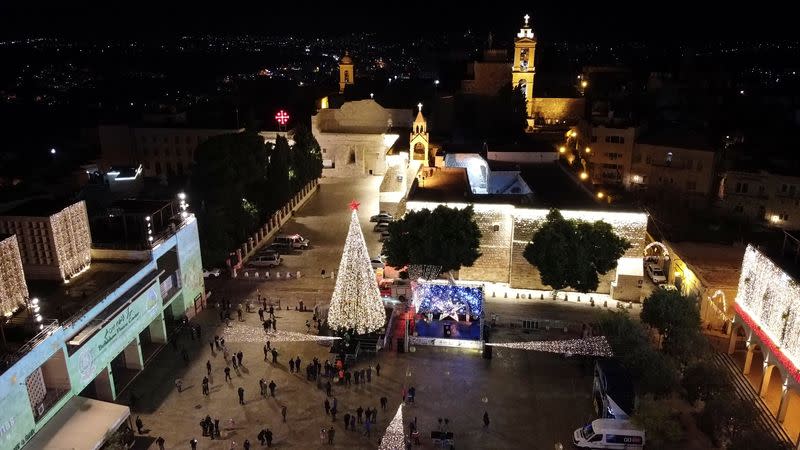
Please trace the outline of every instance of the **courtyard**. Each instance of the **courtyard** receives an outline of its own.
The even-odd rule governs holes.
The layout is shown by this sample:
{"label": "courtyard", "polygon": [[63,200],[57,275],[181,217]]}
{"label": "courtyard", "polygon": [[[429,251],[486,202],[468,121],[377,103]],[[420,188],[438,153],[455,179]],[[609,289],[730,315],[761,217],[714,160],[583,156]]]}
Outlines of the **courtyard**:
{"label": "courtyard", "polygon": [[[377,178],[370,177],[353,180],[323,179],[321,188],[284,228],[286,233],[301,233],[312,242],[311,249],[286,256],[281,271],[302,272],[299,280],[211,279],[206,287],[213,292],[208,307],[192,320],[202,328],[202,338],[192,340],[184,329],[176,347],[165,346],[120,396],[125,403],[133,392],[137,399],[131,416],[140,416],[147,431],[139,441],[138,448],[156,448],[155,439],[163,435],[167,448],[189,448],[189,439],[198,438],[200,449],[229,449],[233,440],[240,449],[245,438],[260,449],[256,436],[263,427],[273,431],[275,448],[321,448],[320,429],[332,427],[336,430],[334,448],[375,448],[398,409],[404,388],[416,387],[416,400],[403,408],[404,430],[416,418],[423,448],[434,448],[429,433],[438,429],[438,418],[447,419],[457,448],[519,448],[552,449],[557,442],[569,446],[573,430],[592,420],[592,363],[590,359],[496,347],[490,360],[473,350],[418,347],[408,354],[384,349],[375,358],[359,360],[355,369],[381,364],[380,377],[373,372],[372,383],[332,387],[339,408],[336,422],[324,412],[325,390],[303,375],[289,372],[288,358],[301,358],[303,368],[315,357],[333,362],[329,340],[318,340],[314,329],[307,335],[306,323],[313,313],[294,310],[300,299],[311,310],[316,304],[324,309],[334,287],[329,271],[337,268],[349,221],[347,203],[354,198],[362,203],[359,213],[370,254],[378,255],[381,248],[368,217],[377,212]],[[494,311],[504,316],[585,322],[594,319],[603,309],[568,302],[508,299],[487,301],[487,319]],[[233,320],[227,328],[213,305],[224,298],[236,304],[259,294],[284,307],[276,312],[277,333],[265,335],[256,312],[245,313],[242,321]],[[223,355],[208,346],[215,335],[223,337],[231,353],[244,352],[242,370],[231,372],[233,380],[225,383]],[[353,414],[358,407],[379,409],[369,437],[361,424],[356,431],[345,431],[342,418],[345,413]],[[207,415],[220,420],[221,440],[203,437],[200,422]],[[498,340],[532,340],[546,337],[507,328],[498,334]],[[276,398],[259,396],[259,379],[276,382]],[[279,353],[277,365],[264,361],[263,346],[268,338]],[[201,387],[207,361],[211,363],[210,396],[201,395]],[[245,389],[245,405],[238,404],[237,388]],[[380,411],[379,398],[388,398],[387,411]],[[488,412],[491,424],[484,429],[482,420],[484,411]],[[287,422],[281,420],[281,407],[287,406]],[[179,377],[183,383],[182,393],[174,385]],[[182,359],[182,349],[188,351],[188,363]]]}

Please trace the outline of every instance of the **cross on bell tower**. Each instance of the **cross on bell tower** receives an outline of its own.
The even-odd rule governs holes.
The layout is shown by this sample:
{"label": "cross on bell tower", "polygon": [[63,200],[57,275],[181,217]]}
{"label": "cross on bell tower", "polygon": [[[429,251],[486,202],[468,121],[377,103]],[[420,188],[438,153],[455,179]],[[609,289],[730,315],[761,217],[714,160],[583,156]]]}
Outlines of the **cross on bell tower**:
{"label": "cross on bell tower", "polygon": [[427,128],[427,122],[425,118],[422,114],[422,103],[418,103],[418,113],[412,125],[412,130],[410,134],[409,151],[411,161],[412,160],[418,160],[422,162],[423,166],[429,165],[429,134]]}
{"label": "cross on bell tower", "polygon": [[525,14],[523,24],[516,36],[514,46],[514,60],[512,68],[512,79],[513,87],[521,90],[525,98],[529,129],[532,129],[533,123],[533,97],[532,97],[535,72],[534,57],[537,41],[530,24],[530,15]]}

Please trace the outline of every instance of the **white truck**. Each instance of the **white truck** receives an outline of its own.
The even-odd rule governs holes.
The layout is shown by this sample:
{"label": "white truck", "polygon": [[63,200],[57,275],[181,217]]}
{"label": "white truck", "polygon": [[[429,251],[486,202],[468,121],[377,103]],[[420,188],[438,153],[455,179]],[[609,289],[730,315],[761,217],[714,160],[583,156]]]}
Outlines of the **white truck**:
{"label": "white truck", "polygon": [[576,429],[573,434],[573,445],[578,448],[603,449],[638,450],[643,449],[645,442],[645,431],[640,429],[628,420],[608,419],[596,419],[586,426]]}

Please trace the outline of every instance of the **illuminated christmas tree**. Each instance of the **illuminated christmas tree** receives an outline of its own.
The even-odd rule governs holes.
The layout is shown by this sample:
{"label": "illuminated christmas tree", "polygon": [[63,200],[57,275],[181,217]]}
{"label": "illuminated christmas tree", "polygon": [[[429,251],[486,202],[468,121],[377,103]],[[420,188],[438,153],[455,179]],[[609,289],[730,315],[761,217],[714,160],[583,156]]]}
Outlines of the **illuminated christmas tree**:
{"label": "illuminated christmas tree", "polygon": [[329,308],[328,323],[332,329],[353,329],[356,333],[365,334],[380,329],[385,323],[385,311],[362,231],[357,216],[358,203],[354,201],[350,205],[352,210],[350,227],[343,250],[343,254],[337,274],[335,287]]}

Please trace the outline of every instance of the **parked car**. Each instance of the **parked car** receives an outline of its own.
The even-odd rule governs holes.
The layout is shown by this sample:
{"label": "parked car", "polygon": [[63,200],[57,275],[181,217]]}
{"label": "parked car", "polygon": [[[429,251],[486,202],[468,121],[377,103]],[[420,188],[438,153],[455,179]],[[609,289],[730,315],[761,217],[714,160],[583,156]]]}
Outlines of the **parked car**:
{"label": "parked car", "polygon": [[374,232],[380,232],[387,231],[389,227],[389,223],[385,222],[379,222],[381,223],[376,224],[373,229]]}
{"label": "parked car", "polygon": [[667,279],[663,270],[656,265],[651,263],[646,265],[647,274],[655,284],[659,284],[666,283]]}
{"label": "parked car", "polygon": [[262,256],[256,256],[250,260],[248,264],[251,266],[264,267],[276,267],[282,263],[282,258],[275,254],[271,256],[260,255]]}
{"label": "parked car", "polygon": [[276,237],[274,242],[278,243],[293,249],[306,249],[309,247],[310,241],[297,234],[292,235],[280,235]]}
{"label": "parked car", "polygon": [[381,211],[379,214],[371,216],[370,218],[370,222],[378,222],[382,220],[387,221],[392,221],[395,219],[392,215],[385,211]]}
{"label": "parked car", "polygon": [[270,256],[270,257],[274,255],[278,257],[282,256],[281,255],[280,252],[274,249],[270,248],[266,248],[261,250],[255,255],[258,256]]}
{"label": "parked car", "polygon": [[379,237],[379,241],[382,242],[389,240],[390,236],[390,234],[387,229],[383,231],[382,230]]}
{"label": "parked car", "polygon": [[661,289],[667,291],[678,291],[677,287],[675,285],[666,283],[664,283],[657,286]]}
{"label": "parked car", "polygon": [[385,266],[384,262],[379,258],[372,258],[371,261],[371,265],[373,269],[384,268]]}
{"label": "parked car", "polygon": [[221,272],[222,272],[220,268],[209,268],[203,270],[203,277],[206,278],[213,277],[215,278],[220,276]]}

